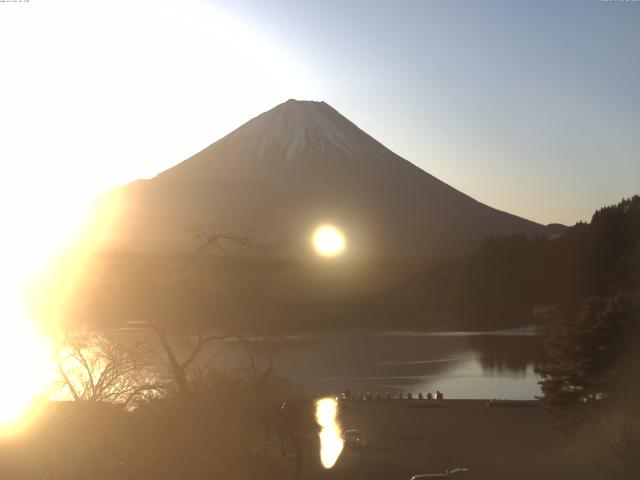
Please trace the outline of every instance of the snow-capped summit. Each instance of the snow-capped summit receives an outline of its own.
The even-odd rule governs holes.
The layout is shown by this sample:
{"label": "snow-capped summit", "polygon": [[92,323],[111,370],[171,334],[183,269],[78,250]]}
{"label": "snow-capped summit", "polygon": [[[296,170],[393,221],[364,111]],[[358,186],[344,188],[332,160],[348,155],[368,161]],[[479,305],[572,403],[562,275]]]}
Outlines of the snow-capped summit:
{"label": "snow-capped summit", "polygon": [[290,100],[256,117],[227,137],[228,142],[244,142],[256,152],[258,161],[270,161],[286,163],[291,161],[306,148],[310,148],[329,153],[341,151],[356,156],[358,139],[364,134],[325,102]]}

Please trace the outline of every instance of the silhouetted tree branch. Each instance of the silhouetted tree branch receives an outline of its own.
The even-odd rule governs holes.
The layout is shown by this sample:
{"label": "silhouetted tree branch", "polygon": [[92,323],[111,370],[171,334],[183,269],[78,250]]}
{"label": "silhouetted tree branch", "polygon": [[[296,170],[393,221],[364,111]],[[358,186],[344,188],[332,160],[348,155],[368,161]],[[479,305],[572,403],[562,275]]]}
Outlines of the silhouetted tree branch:
{"label": "silhouetted tree branch", "polygon": [[146,340],[132,335],[113,332],[101,332],[85,334],[67,334],[58,348],[56,357],[57,367],[63,382],[74,400],[78,401],[82,400],[120,404],[126,408],[136,398],[144,395],[157,393],[162,390],[162,386],[151,369],[151,358],[147,349]]}

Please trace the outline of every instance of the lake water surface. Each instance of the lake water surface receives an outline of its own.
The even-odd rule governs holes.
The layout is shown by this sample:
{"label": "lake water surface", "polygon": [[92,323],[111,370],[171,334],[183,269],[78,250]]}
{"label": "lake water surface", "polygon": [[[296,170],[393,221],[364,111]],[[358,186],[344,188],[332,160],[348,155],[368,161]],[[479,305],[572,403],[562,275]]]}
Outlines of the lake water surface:
{"label": "lake water surface", "polygon": [[[446,398],[484,398],[531,399],[540,394],[539,379],[534,371],[534,365],[542,359],[544,354],[544,338],[534,327],[491,332],[387,332],[288,336],[279,338],[262,338],[250,344],[259,362],[264,364],[271,355],[276,373],[286,378],[310,395],[334,395],[348,388],[353,392],[389,393],[395,395],[400,392],[413,394],[442,391]],[[220,342],[216,347],[230,363],[236,363],[242,355],[241,346],[232,342]]]}

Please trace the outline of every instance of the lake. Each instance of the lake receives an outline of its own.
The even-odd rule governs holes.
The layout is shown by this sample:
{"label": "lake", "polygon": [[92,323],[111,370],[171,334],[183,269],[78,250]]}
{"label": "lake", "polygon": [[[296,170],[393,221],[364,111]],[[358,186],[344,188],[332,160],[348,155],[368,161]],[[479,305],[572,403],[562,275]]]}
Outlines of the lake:
{"label": "lake", "polygon": [[[410,392],[415,396],[419,393],[442,391],[446,398],[474,399],[478,398],[531,399],[540,394],[539,379],[534,370],[534,365],[544,358],[544,338],[538,329],[531,327],[490,332],[425,332],[393,331],[366,333],[343,333],[316,335],[293,335],[281,337],[264,337],[250,343],[258,362],[265,365],[270,355],[276,372],[307,393],[313,395],[334,395],[348,388],[353,392],[388,392],[393,395]],[[243,348],[238,342],[224,341],[215,344],[221,366],[236,365],[247,358]]]}

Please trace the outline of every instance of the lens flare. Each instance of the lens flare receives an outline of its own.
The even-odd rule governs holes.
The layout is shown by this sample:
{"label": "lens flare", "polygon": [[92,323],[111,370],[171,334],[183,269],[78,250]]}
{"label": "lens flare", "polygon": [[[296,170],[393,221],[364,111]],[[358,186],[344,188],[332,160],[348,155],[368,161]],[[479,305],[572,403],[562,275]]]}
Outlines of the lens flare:
{"label": "lens flare", "polygon": [[321,462],[324,468],[329,469],[333,467],[337,461],[344,447],[344,441],[342,437],[341,428],[337,420],[338,407],[336,399],[330,398],[324,398],[316,401],[316,419],[321,428],[319,435],[320,439],[320,454]]}
{"label": "lens flare", "polygon": [[3,381],[3,389],[0,398],[0,437],[6,436],[19,431],[37,414],[45,399],[45,390],[51,378],[52,367],[48,354],[47,346],[44,338],[32,326],[19,307],[11,309],[7,309],[6,297],[3,303],[3,313],[9,315],[0,340],[0,371]]}
{"label": "lens flare", "polygon": [[[55,362],[51,356],[66,303],[71,300],[85,263],[101,240],[117,209],[118,199],[114,196],[109,202],[99,203],[85,210],[79,207],[65,211],[54,210],[48,217],[47,222],[24,223],[21,234],[10,236],[5,249],[0,252],[0,314],[4,322],[0,343],[0,376],[3,380],[3,388],[0,397],[0,438],[22,431],[37,415],[46,401],[56,378]],[[23,203],[19,211],[28,218],[32,217],[29,205]],[[38,236],[39,228],[46,232],[46,237]]]}
{"label": "lens flare", "polygon": [[315,230],[312,237],[312,243],[315,250],[319,255],[326,257],[332,257],[342,254],[346,247],[346,240],[342,232],[334,226],[330,225],[322,225]]}

